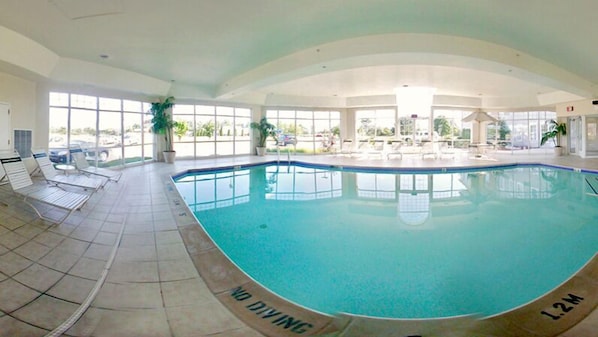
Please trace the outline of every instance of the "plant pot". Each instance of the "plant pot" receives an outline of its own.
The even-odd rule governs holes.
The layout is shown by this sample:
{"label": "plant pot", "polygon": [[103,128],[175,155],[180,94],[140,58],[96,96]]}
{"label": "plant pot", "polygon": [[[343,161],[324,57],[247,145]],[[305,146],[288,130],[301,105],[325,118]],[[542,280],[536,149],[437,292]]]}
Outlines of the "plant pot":
{"label": "plant pot", "polygon": [[265,156],[266,152],[266,147],[256,147],[256,152],[258,156]]}
{"label": "plant pot", "polygon": [[164,161],[167,163],[173,163],[175,162],[176,152],[177,151],[163,151]]}
{"label": "plant pot", "polygon": [[554,150],[555,156],[562,156],[564,152],[564,149],[562,147],[558,146],[557,146],[553,148],[555,149]]}

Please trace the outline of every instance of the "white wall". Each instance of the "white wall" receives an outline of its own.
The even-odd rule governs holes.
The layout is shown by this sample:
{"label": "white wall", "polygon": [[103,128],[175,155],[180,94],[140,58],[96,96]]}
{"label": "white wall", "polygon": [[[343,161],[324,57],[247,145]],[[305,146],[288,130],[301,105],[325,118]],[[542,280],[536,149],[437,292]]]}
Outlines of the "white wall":
{"label": "white wall", "polygon": [[557,104],[556,109],[557,117],[581,116],[586,115],[591,115],[598,114],[598,110],[595,110],[598,106],[594,106],[591,99],[587,99],[585,100],[573,101],[573,102]]}
{"label": "white wall", "polygon": [[[8,74],[0,72],[0,101],[9,103],[11,108],[11,127],[10,136],[12,142],[13,132],[14,129],[23,129],[32,130],[32,140],[34,145],[40,141],[38,130],[40,129],[37,120],[37,108],[36,104],[37,96],[37,86],[35,82],[27,80]],[[30,172],[35,168],[35,163],[32,158],[27,158],[24,162]],[[47,137],[41,139],[47,142]]]}
{"label": "white wall", "polygon": [[[12,129],[29,129],[33,131],[33,141],[36,142],[37,118],[37,108],[36,104],[37,96],[37,88],[36,83],[16,77],[12,75],[0,72],[0,101],[9,103],[11,107],[11,125]],[[11,129],[11,138],[13,133]]]}
{"label": "white wall", "polygon": [[[581,141],[583,144],[579,150],[578,148],[578,155],[583,158],[589,158],[586,152],[587,142],[587,128],[585,116],[598,116],[598,105],[592,105],[592,99],[583,99],[585,100],[573,101],[568,103],[556,104],[556,111],[559,123],[567,122],[568,117],[582,116],[582,120]],[[561,140],[561,145],[568,151],[569,148],[568,139],[573,136],[570,129],[568,129],[568,136],[562,137]]]}

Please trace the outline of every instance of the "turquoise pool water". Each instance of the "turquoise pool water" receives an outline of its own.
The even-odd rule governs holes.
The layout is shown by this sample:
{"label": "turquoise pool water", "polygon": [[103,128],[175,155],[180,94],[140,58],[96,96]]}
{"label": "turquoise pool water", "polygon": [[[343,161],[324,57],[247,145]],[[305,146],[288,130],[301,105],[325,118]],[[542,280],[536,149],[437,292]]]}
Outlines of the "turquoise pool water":
{"label": "turquoise pool water", "polygon": [[379,317],[410,318],[444,317],[467,314],[491,315],[520,306],[546,293],[566,280],[586,263],[598,251],[598,175],[542,166],[496,167],[477,171],[471,170],[440,172],[397,172],[363,169],[357,171],[302,165],[266,165],[218,171],[200,171],[175,177],[177,188],[203,227],[226,255],[255,280],[282,297],[311,309],[332,314],[342,312]]}

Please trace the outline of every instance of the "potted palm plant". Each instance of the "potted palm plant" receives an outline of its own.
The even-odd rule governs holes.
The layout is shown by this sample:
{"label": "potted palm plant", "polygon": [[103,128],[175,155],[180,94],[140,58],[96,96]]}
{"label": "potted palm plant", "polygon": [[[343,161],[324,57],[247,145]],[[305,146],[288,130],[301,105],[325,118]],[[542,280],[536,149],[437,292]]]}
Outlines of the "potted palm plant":
{"label": "potted palm plant", "polygon": [[173,149],[173,129],[177,123],[173,120],[169,111],[174,104],[174,97],[169,95],[166,99],[151,103],[150,112],[152,114],[151,125],[151,131],[157,135],[163,135],[163,157],[165,162],[169,163],[173,163],[176,155],[176,153]]}
{"label": "potted palm plant", "polygon": [[566,123],[559,123],[553,119],[548,122],[548,130],[542,134],[541,145],[544,145],[551,138],[555,145],[555,155],[559,156],[563,154],[563,149],[560,145],[560,135],[566,135]]}
{"label": "potted palm plant", "polygon": [[266,117],[262,117],[259,122],[253,122],[250,124],[251,128],[257,131],[258,135],[258,141],[256,147],[256,151],[259,156],[265,155],[266,149],[266,141],[269,136],[275,137],[276,135],[275,130],[276,126],[268,122]]}

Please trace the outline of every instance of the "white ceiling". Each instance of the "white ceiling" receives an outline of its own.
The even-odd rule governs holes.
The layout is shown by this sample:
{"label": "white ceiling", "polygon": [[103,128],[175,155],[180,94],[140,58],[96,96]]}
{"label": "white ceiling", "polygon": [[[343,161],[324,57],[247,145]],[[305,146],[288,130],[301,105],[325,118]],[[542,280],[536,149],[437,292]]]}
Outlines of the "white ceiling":
{"label": "white ceiling", "polygon": [[[0,25],[33,40],[63,58],[85,61],[129,71],[171,83],[168,94],[191,99],[225,99],[263,103],[273,96],[303,98],[339,98],[392,95],[394,88],[405,85],[436,87],[438,95],[479,98],[480,107],[500,107],[504,105],[541,105],[559,103],[545,97],[596,98],[598,91],[598,49],[592,39],[598,35],[598,3],[594,0],[451,0],[401,1],[379,0],[217,0],[0,0]],[[400,43],[405,35],[414,33],[422,36],[420,45],[413,38],[408,45]],[[438,36],[451,38],[435,45]],[[475,48],[475,55],[467,47],[470,40]],[[310,59],[309,52],[320,53]]]}

